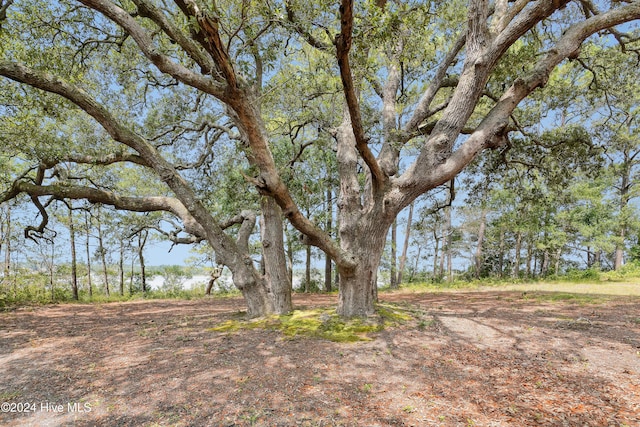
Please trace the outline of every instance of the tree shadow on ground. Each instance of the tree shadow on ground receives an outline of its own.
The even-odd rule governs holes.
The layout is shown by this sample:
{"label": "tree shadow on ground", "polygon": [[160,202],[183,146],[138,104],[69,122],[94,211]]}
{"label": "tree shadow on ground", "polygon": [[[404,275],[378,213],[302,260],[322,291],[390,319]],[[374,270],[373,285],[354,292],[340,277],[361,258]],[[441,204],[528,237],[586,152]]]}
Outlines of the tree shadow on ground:
{"label": "tree shadow on ground", "polygon": [[[0,400],[12,402],[85,402],[91,405],[91,413],[0,413],[0,423],[11,426],[50,425],[296,426],[366,426],[417,425],[421,426],[636,425],[640,422],[639,362],[633,340],[637,340],[639,326],[628,319],[640,310],[639,302],[613,303],[586,306],[525,300],[511,293],[438,295],[382,296],[387,300],[404,301],[424,310],[428,324],[415,322],[381,332],[374,341],[346,344],[303,338],[288,340],[276,331],[253,330],[222,334],[210,331],[211,327],[241,315],[242,300],[153,301],[137,303],[56,306],[3,314],[0,318],[0,375],[5,379],[0,386]],[[333,296],[296,297],[298,305],[325,305]]]}

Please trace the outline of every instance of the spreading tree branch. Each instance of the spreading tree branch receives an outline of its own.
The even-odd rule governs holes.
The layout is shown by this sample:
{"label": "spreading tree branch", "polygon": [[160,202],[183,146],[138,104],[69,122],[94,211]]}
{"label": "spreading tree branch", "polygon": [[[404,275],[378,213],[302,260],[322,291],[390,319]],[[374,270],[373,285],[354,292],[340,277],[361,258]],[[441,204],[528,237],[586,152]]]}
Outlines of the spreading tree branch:
{"label": "spreading tree branch", "polygon": [[353,19],[353,0],[343,0],[340,7],[341,17],[341,33],[335,38],[335,43],[337,50],[337,58],[346,101],[351,119],[351,124],[356,140],[356,147],[360,155],[371,172],[374,188],[378,191],[388,179],[380,167],[375,157],[368,147],[368,139],[365,133],[358,100],[351,70],[349,58],[349,54],[352,43]]}

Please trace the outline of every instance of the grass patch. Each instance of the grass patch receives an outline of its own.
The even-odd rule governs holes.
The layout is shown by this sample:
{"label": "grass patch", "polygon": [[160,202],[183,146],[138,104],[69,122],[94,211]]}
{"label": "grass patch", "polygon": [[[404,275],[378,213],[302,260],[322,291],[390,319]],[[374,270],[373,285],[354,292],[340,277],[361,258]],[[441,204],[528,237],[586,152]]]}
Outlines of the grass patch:
{"label": "grass patch", "polygon": [[587,294],[560,292],[523,292],[522,298],[526,300],[534,300],[540,302],[569,302],[586,305],[591,304],[600,304],[611,299],[603,295]]}
{"label": "grass patch", "polygon": [[344,319],[337,315],[335,309],[324,308],[295,310],[291,314],[278,316],[277,315],[256,319],[245,320],[241,319],[231,319],[209,330],[215,332],[232,333],[244,330],[262,329],[279,331],[286,337],[291,339],[302,337],[324,339],[335,342],[352,342],[372,340],[372,334],[382,331],[385,327],[389,327],[405,323],[415,318],[414,312],[409,308],[402,307],[394,304],[385,303],[377,305],[377,315],[366,318],[358,318]]}
{"label": "grass patch", "polygon": [[21,392],[16,391],[14,392],[4,392],[0,393],[0,402],[10,401],[17,398],[21,396]]}

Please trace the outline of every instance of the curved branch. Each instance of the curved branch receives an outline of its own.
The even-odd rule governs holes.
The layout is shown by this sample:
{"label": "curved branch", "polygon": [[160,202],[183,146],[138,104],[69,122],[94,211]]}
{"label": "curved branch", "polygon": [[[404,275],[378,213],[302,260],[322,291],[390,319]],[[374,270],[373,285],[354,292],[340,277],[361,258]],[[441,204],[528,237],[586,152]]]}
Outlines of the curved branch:
{"label": "curved branch", "polygon": [[160,196],[136,197],[120,196],[113,192],[88,187],[54,184],[56,185],[42,185],[21,180],[14,182],[10,190],[0,195],[0,203],[10,200],[23,193],[28,194],[32,199],[43,196],[52,196],[58,199],[83,199],[93,203],[98,203],[111,206],[117,209],[138,212],[153,212],[162,211],[172,213],[182,221],[187,232],[198,237],[206,236],[204,229],[199,225],[178,199]]}
{"label": "curved branch", "polygon": [[216,65],[201,50],[190,38],[185,36],[182,31],[172,24],[160,10],[153,4],[145,0],[132,0],[137,7],[139,15],[150,19],[155,23],[175,42],[182,47],[187,54],[200,66],[203,74],[210,74]]}
{"label": "curved branch", "polygon": [[341,16],[341,32],[336,38],[335,42],[337,50],[337,58],[346,101],[351,119],[351,123],[356,141],[356,147],[360,155],[371,172],[374,188],[379,190],[388,179],[378,163],[375,157],[368,147],[368,139],[365,134],[359,105],[353,80],[349,59],[349,54],[352,42],[353,20],[353,0],[342,0],[342,4],[340,8]]}
{"label": "curved branch", "polygon": [[601,30],[636,19],[640,19],[640,2],[636,1],[627,5],[593,17],[569,27],[555,45],[533,68],[526,76],[517,79],[490,111],[473,133],[454,153],[441,163],[428,170],[421,169],[424,173],[417,177],[411,167],[397,182],[401,189],[400,206],[404,207],[411,202],[417,186],[423,190],[436,187],[451,179],[475,158],[477,154],[486,148],[493,148],[506,141],[509,119],[513,111],[522,100],[537,88],[545,85],[553,69],[563,60],[576,52],[586,38]]}
{"label": "curved branch", "polygon": [[154,44],[152,39],[148,33],[132,16],[112,2],[107,0],[78,0],[83,4],[90,8],[100,12],[112,21],[121,27],[130,34],[144,55],[162,72],[170,75],[183,83],[208,93],[220,99],[225,99],[224,85],[195,72],[175,62],[169,57],[161,52]]}
{"label": "curved branch", "polygon": [[404,127],[404,132],[410,134],[416,131],[421,123],[429,116],[430,108],[429,108],[439,89],[442,88],[446,78],[446,72],[460,52],[466,43],[466,34],[463,33],[456,41],[454,45],[439,65],[433,78],[429,85],[420,99],[414,111],[413,115]]}
{"label": "curved branch", "polygon": [[194,0],[175,0],[177,4],[185,15],[189,17],[195,18],[198,25],[198,29],[195,33],[196,39],[205,49],[211,56],[228,85],[233,89],[237,88],[238,83],[236,74],[234,70],[225,46],[222,41],[219,32],[219,21],[217,17],[200,8]]}

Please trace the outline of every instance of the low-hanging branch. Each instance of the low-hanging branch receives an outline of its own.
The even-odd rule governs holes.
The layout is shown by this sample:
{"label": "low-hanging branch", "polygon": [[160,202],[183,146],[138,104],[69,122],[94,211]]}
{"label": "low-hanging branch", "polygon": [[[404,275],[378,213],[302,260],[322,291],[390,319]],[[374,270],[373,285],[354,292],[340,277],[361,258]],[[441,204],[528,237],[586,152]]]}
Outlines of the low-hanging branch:
{"label": "low-hanging branch", "polygon": [[[80,186],[60,184],[43,185],[22,180],[14,181],[10,189],[0,195],[0,204],[13,199],[22,194],[28,194],[32,199],[43,196],[51,196],[57,199],[83,199],[95,204],[96,203],[112,206],[117,209],[138,212],[153,212],[160,211],[172,213],[182,221],[187,232],[199,237],[207,236],[204,231],[178,199],[161,196],[132,197],[119,195],[112,191]],[[41,213],[43,209],[39,209]]]}

